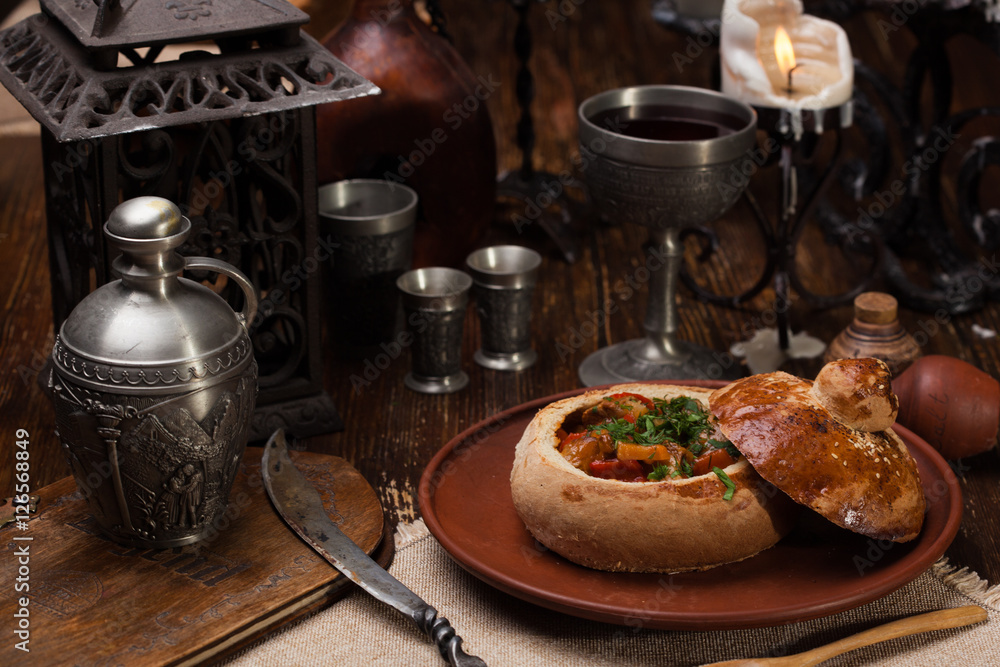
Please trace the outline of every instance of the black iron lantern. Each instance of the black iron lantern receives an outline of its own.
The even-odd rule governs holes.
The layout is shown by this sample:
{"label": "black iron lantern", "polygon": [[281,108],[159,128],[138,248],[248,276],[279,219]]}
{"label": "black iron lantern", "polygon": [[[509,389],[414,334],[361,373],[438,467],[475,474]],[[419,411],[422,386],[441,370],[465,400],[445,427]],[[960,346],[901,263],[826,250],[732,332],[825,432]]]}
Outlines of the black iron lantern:
{"label": "black iron lantern", "polygon": [[[192,221],[193,231],[181,253],[220,258],[240,268],[262,292],[261,310],[254,324],[253,340],[260,371],[260,392],[251,434],[257,440],[280,426],[301,437],[342,427],[333,403],[323,389],[320,344],[320,280],[314,278],[330,250],[317,231],[315,105],[379,93],[377,87],[347,67],[300,29],[309,17],[284,0],[41,0],[42,12],[0,32],[0,80],[42,126],[54,320],[57,328],[77,303],[92,290],[111,279],[111,257],[100,230],[113,208],[124,200],[147,194],[174,200]],[[196,45],[173,60],[164,60],[164,46]],[[239,289],[222,282],[214,287],[237,304]]]}

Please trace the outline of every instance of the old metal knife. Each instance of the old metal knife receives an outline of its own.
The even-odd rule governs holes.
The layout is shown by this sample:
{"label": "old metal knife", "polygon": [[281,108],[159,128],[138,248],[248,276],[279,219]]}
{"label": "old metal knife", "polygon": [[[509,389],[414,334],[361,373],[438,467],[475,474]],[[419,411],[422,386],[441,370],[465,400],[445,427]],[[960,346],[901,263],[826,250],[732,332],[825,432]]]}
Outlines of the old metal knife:
{"label": "old metal knife", "polygon": [[466,654],[461,648],[462,640],[455,632],[448,620],[438,615],[437,611],[382,568],[337,527],[326,513],[319,494],[294,465],[289,457],[283,430],[278,430],[272,435],[265,448],[261,466],[264,485],[273,504],[286,523],[312,548],[341,572],[377,599],[393,607],[408,617],[435,642],[443,658],[454,667],[485,667],[486,663],[477,657]]}

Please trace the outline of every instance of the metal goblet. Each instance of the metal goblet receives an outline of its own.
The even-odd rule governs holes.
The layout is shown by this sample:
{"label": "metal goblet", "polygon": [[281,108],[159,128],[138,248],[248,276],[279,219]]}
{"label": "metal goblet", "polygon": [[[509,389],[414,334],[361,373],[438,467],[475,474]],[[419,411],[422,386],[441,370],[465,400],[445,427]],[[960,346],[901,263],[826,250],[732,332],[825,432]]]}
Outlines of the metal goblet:
{"label": "metal goblet", "polygon": [[737,368],[730,360],[699,345],[677,340],[678,318],[675,297],[683,250],[680,234],[683,228],[708,223],[725,213],[740,196],[749,180],[742,165],[750,161],[756,138],[757,115],[750,106],[716,92],[700,88],[662,85],[631,87],[607,91],[585,100],[579,108],[581,154],[587,163],[585,174],[595,206],[608,218],[647,227],[660,267],[649,266],[649,293],[645,323],[646,337],[608,346],[588,356],[578,370],[582,382],[589,386],[616,382],[661,379],[717,379],[737,376]]}

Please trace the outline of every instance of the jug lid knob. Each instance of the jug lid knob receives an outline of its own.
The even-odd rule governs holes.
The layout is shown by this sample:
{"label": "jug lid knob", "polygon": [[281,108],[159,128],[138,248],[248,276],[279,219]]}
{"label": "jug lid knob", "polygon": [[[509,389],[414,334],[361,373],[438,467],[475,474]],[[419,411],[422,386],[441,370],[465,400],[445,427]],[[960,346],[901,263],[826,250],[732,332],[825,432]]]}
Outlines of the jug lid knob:
{"label": "jug lid knob", "polygon": [[184,229],[183,216],[179,208],[172,202],[164,198],[151,196],[141,196],[126,201],[118,205],[111,213],[105,227],[106,231],[117,237],[139,240],[164,238],[175,235]]}

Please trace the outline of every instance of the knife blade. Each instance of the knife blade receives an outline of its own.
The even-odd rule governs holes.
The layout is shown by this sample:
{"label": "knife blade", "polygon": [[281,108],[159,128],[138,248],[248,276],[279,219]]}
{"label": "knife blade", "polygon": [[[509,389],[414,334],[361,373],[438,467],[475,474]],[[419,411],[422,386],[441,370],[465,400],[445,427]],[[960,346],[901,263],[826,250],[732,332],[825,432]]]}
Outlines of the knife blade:
{"label": "knife blade", "polygon": [[264,485],[273,505],[286,523],[317,553],[375,598],[393,607],[411,619],[421,631],[434,641],[442,657],[453,667],[485,667],[486,663],[477,657],[465,653],[461,647],[462,641],[446,618],[439,616],[437,611],[380,566],[335,525],[327,514],[319,494],[294,465],[289,456],[284,431],[280,429],[272,435],[264,449],[261,468]]}

